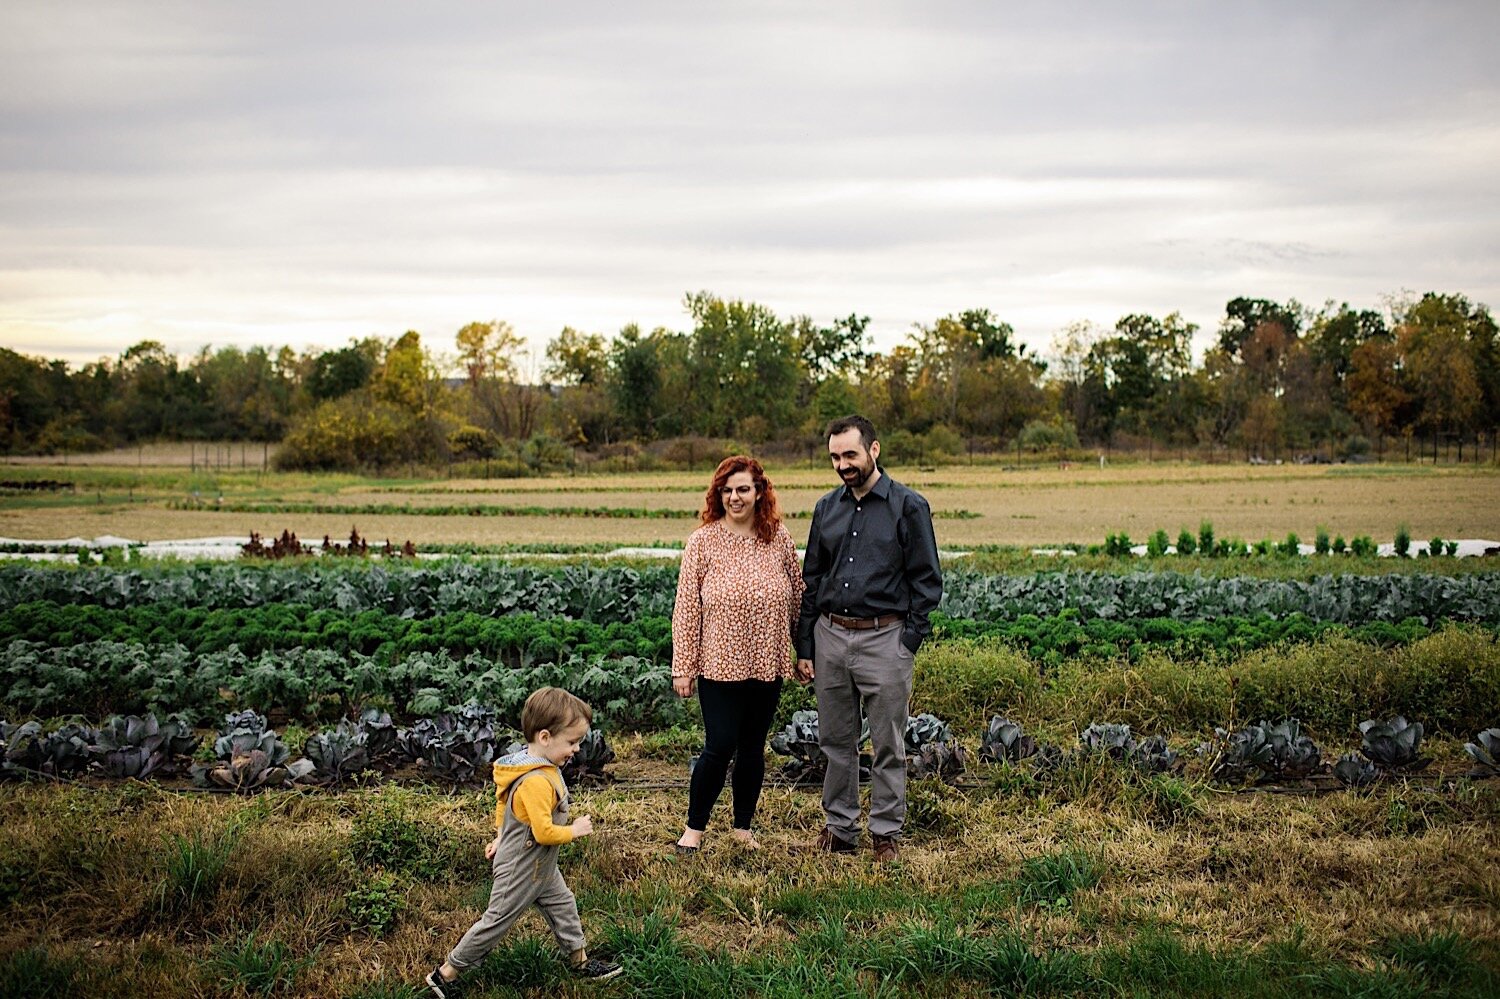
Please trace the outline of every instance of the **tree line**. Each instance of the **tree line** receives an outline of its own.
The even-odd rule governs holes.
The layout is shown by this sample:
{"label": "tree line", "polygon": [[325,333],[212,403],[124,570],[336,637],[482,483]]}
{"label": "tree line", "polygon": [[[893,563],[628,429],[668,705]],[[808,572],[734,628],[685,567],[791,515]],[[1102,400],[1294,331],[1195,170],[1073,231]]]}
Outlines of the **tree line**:
{"label": "tree line", "polygon": [[1110,329],[1082,322],[1062,330],[1042,357],[1017,341],[1013,327],[985,309],[970,309],[916,325],[903,342],[886,351],[872,351],[867,318],[856,313],[828,322],[780,317],[763,305],[699,292],[685,297],[690,330],[624,328],[611,338],[566,327],[546,345],[542,371],[526,372],[526,344],[505,321],[472,322],[456,332],[451,351],[430,347],[415,330],[393,338],[370,337],[330,350],[205,348],[185,363],[151,340],[81,368],[0,348],[0,447],[12,454],[94,450],[154,439],[279,441],[278,462],[290,468],[376,468],[404,463],[489,462],[523,471],[568,465],[579,455],[632,455],[656,441],[708,439],[751,447],[814,447],[825,421],[854,410],[874,418],[891,458],[1016,447],[1034,451],[1101,447],[1238,448],[1248,457],[1318,452],[1329,457],[1357,454],[1390,437],[1471,441],[1500,428],[1500,346],[1489,310],[1460,294],[1428,293],[1391,302],[1381,310],[1238,297],[1227,303],[1213,343],[1196,362],[1191,348],[1198,327],[1179,315],[1126,315]]}

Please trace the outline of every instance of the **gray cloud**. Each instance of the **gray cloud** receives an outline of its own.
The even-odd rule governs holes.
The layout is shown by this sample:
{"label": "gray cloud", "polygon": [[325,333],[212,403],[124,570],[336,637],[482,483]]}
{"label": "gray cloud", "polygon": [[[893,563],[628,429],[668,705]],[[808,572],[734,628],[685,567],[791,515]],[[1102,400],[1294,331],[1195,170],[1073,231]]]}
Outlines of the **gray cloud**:
{"label": "gray cloud", "polygon": [[1211,332],[1227,299],[1244,294],[1372,306],[1400,287],[1458,291],[1499,305],[1500,81],[1487,41],[1500,25],[1494,4],[934,4],[753,5],[719,11],[688,4],[56,4],[19,1],[0,10],[0,344],[84,360],[153,336],[186,353],[206,343],[336,344],[351,336],[419,329],[440,343],[471,318],[506,317],[539,346],[565,324],[612,333],[626,322],[682,327],[681,294],[701,288],[760,301],[785,314],[870,314],[881,347],[945,312],[987,305],[1040,348],[1067,322],[1178,310]]}

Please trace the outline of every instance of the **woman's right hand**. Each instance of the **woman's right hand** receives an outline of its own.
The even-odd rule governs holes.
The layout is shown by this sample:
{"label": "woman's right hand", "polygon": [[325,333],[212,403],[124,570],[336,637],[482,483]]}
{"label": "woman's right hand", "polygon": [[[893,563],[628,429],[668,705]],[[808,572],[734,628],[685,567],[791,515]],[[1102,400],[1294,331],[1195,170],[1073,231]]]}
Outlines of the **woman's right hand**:
{"label": "woman's right hand", "polygon": [[694,691],[695,681],[693,677],[673,677],[672,683],[675,693],[681,698],[685,699],[691,697]]}

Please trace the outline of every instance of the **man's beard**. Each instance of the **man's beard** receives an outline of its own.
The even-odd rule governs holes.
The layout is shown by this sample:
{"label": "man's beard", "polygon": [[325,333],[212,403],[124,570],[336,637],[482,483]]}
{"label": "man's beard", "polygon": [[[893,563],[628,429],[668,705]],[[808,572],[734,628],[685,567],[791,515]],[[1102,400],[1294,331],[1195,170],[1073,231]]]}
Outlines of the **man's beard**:
{"label": "man's beard", "polygon": [[854,488],[859,488],[868,480],[873,473],[875,467],[872,462],[869,467],[865,468],[854,466],[842,473],[841,476],[846,484]]}

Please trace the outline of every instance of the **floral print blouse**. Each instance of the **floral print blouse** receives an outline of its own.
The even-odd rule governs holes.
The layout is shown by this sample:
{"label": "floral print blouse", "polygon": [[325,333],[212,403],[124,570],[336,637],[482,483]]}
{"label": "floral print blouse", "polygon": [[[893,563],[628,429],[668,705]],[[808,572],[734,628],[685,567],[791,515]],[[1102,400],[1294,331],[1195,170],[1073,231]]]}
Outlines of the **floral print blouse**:
{"label": "floral print blouse", "polygon": [[672,620],[673,654],[672,675],[724,681],[755,680],[772,681],[792,675],[792,635],[797,624],[804,585],[794,543],[784,525],[779,525],[771,543],[734,534],[720,520],[695,529],[684,548]]}

